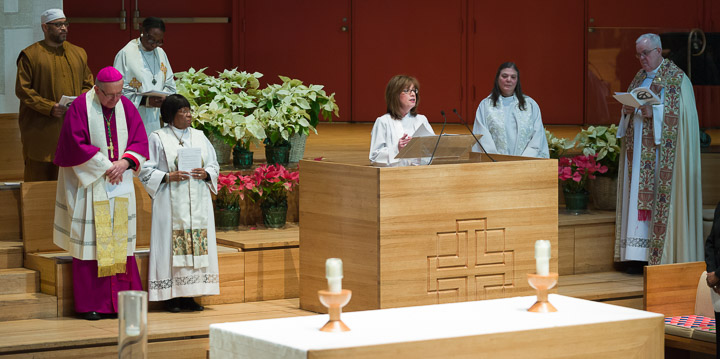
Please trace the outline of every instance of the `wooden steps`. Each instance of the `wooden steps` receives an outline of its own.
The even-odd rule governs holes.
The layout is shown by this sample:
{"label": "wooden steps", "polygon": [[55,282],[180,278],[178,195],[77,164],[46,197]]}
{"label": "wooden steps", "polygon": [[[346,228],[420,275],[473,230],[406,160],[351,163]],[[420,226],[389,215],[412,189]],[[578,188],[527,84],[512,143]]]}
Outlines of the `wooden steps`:
{"label": "wooden steps", "polygon": [[35,292],[37,293],[30,293],[8,294],[0,295],[0,322],[5,322],[14,320],[18,320],[34,318],[52,318],[57,317],[57,298],[54,296]]}
{"label": "wooden steps", "polygon": [[632,275],[620,272],[613,271],[573,275],[560,275],[557,293],[562,295],[589,300],[597,301],[638,309],[643,309],[643,275]]}
{"label": "wooden steps", "polygon": [[23,268],[10,268],[8,269],[0,269],[0,283],[4,283],[0,288],[0,295],[16,294],[35,293],[39,291],[39,277],[37,272],[35,271]]}
{"label": "wooden steps", "polygon": [[15,268],[19,268],[23,266],[23,246],[22,242],[18,242],[0,241],[0,269]]}

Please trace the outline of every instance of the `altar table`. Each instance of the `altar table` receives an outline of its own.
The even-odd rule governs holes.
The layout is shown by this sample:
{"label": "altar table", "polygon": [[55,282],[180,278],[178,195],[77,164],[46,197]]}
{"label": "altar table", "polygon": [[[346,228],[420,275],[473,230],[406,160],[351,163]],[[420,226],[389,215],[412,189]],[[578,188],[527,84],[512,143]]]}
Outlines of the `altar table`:
{"label": "altar table", "polygon": [[553,294],[549,300],[559,311],[554,313],[531,313],[526,311],[536,300],[535,296],[518,297],[490,300],[342,313],[342,319],[352,330],[342,333],[325,333],[318,330],[328,319],[328,315],[321,315],[215,324],[210,326],[210,355],[211,359],[232,358],[499,358],[662,358],[664,334],[663,316],[659,314]]}

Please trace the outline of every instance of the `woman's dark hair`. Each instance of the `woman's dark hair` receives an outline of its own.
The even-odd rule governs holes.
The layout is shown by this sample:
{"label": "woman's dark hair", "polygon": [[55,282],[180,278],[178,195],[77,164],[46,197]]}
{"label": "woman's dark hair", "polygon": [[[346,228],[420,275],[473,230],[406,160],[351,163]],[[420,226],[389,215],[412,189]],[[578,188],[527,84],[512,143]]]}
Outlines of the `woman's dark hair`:
{"label": "woman's dark hair", "polygon": [[400,101],[399,97],[403,90],[407,89],[414,86],[417,91],[415,98],[416,99],[415,106],[408,112],[413,116],[417,116],[417,110],[420,101],[419,84],[418,80],[413,77],[404,75],[396,75],[390,79],[386,87],[385,99],[386,99],[387,112],[395,119],[402,119],[405,114],[400,113]]}
{"label": "woman's dark hair", "polygon": [[518,99],[519,103],[519,109],[524,112],[526,102],[521,88],[520,73],[515,63],[511,62],[506,62],[501,64],[497,71],[491,96],[493,107],[497,106],[497,102],[502,94],[498,84],[499,77],[502,70],[507,68],[511,68],[517,72],[517,83],[515,88],[514,93]]}
{"label": "woman's dark hair", "polygon": [[149,17],[145,19],[144,18],[142,25],[143,31],[146,35],[151,29],[156,28],[160,30],[164,33],[165,31],[165,24],[163,20],[159,18],[155,17]]}
{"label": "woman's dark hair", "polygon": [[180,109],[185,107],[190,108],[190,104],[187,99],[183,96],[178,94],[174,94],[166,97],[160,108],[161,117],[162,121],[169,124],[173,122],[175,116]]}

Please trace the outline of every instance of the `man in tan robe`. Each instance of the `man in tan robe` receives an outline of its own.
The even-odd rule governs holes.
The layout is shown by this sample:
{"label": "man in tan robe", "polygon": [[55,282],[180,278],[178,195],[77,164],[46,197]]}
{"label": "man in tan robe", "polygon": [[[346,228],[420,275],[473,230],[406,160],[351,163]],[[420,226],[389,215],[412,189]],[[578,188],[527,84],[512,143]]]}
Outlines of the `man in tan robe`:
{"label": "man in tan robe", "polygon": [[69,26],[65,16],[61,9],[50,9],[41,14],[41,24],[45,39],[26,47],[18,56],[17,63],[16,94],[20,101],[19,114],[19,125],[23,147],[23,156],[25,163],[24,181],[57,180],[58,167],[53,164],[54,156],[63,119],[67,107],[58,103],[63,96],[77,96],[93,87],[93,76],[87,64],[87,56],[85,50],[66,41]]}

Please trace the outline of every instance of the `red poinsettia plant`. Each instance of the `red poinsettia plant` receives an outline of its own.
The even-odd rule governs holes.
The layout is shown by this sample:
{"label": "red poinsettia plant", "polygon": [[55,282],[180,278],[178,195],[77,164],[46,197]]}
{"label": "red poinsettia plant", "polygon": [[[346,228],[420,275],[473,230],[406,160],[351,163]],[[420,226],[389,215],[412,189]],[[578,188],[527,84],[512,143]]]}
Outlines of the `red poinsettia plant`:
{"label": "red poinsettia plant", "polygon": [[293,190],[299,182],[299,171],[289,171],[283,166],[278,163],[273,165],[262,165],[256,168],[254,172],[249,176],[255,186],[249,189],[248,194],[251,200],[255,202],[260,202],[262,207],[271,207],[287,205],[287,193]]}
{"label": "red poinsettia plant", "polygon": [[231,172],[225,174],[221,173],[218,175],[217,194],[215,201],[216,209],[223,209],[234,210],[240,208],[240,200],[244,199],[245,193],[252,190],[255,186],[250,176],[244,176],[239,172]]}
{"label": "red poinsettia plant", "polygon": [[602,165],[596,162],[596,154],[591,155],[579,155],[572,158],[563,157],[558,160],[558,176],[559,180],[563,181],[563,191],[566,193],[580,193],[585,191],[585,186],[588,179],[594,179],[596,174],[606,173],[608,170],[607,166]]}

